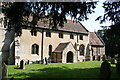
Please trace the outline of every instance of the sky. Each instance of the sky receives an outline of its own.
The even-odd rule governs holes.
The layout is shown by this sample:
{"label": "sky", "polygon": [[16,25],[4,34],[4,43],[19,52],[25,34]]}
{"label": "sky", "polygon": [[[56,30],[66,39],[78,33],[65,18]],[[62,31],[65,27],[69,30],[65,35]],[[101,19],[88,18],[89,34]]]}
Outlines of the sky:
{"label": "sky", "polygon": [[[96,5],[96,7],[94,11],[96,12],[88,15],[89,19],[86,21],[81,21],[81,22],[86,29],[91,32],[98,31],[96,30],[103,29],[99,26],[107,26],[111,25],[109,21],[106,21],[106,23],[100,24],[100,21],[95,21],[96,18],[102,15],[104,15],[104,8],[102,8],[103,4],[102,4],[104,0],[99,1],[97,4],[99,5]],[[69,17],[68,19],[70,19]]]}

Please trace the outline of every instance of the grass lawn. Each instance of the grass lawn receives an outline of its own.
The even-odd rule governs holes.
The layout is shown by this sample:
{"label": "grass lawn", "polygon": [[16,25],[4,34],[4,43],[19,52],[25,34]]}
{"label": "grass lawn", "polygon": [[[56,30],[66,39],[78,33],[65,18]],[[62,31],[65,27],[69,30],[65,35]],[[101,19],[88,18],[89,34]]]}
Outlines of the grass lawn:
{"label": "grass lawn", "polygon": [[[25,69],[24,70],[20,69],[15,69],[16,66],[14,65],[8,65],[8,77],[11,78],[11,77],[18,78],[82,78],[80,79],[88,78],[93,78],[91,79],[95,78],[95,79],[99,78],[100,66],[102,62],[103,61],[86,61],[88,62],[73,63],[69,64],[71,63],[65,64],[67,63],[49,63],[48,65],[40,64],[33,64],[25,65]],[[116,75],[115,65],[110,65],[112,66],[111,69],[112,71],[111,78],[120,78],[120,77],[118,77],[117,73]]]}

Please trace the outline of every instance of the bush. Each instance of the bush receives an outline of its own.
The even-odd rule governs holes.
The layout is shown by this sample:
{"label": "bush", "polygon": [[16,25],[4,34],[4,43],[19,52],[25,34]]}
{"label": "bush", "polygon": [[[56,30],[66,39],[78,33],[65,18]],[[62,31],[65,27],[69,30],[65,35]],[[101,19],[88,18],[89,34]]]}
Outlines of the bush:
{"label": "bush", "polygon": [[120,74],[120,62],[117,62],[116,67],[116,71],[119,76]]}

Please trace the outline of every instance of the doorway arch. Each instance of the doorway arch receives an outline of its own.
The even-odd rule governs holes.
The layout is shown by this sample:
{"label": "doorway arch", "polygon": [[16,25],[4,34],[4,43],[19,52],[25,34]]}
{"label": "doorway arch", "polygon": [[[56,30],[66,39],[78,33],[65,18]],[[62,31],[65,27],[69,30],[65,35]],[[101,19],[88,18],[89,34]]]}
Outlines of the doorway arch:
{"label": "doorway arch", "polygon": [[67,63],[73,63],[73,53],[71,51],[67,53]]}

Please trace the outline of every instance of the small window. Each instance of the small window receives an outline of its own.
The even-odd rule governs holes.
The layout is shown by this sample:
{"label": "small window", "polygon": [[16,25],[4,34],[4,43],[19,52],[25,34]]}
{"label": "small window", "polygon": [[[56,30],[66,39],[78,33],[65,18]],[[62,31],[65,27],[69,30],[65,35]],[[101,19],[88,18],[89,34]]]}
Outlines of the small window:
{"label": "small window", "polygon": [[51,32],[46,32],[46,37],[51,37]]}
{"label": "small window", "polygon": [[32,47],[32,54],[38,54],[39,52],[39,45],[35,44],[33,44]]}
{"label": "small window", "polygon": [[63,33],[59,33],[59,38],[63,38]]}
{"label": "small window", "polygon": [[70,39],[74,39],[74,35],[72,34],[70,34]]}
{"label": "small window", "polygon": [[31,35],[33,36],[37,36],[37,31],[34,29],[31,30]]}
{"label": "small window", "polygon": [[79,38],[81,40],[83,40],[83,35],[80,35]]}

